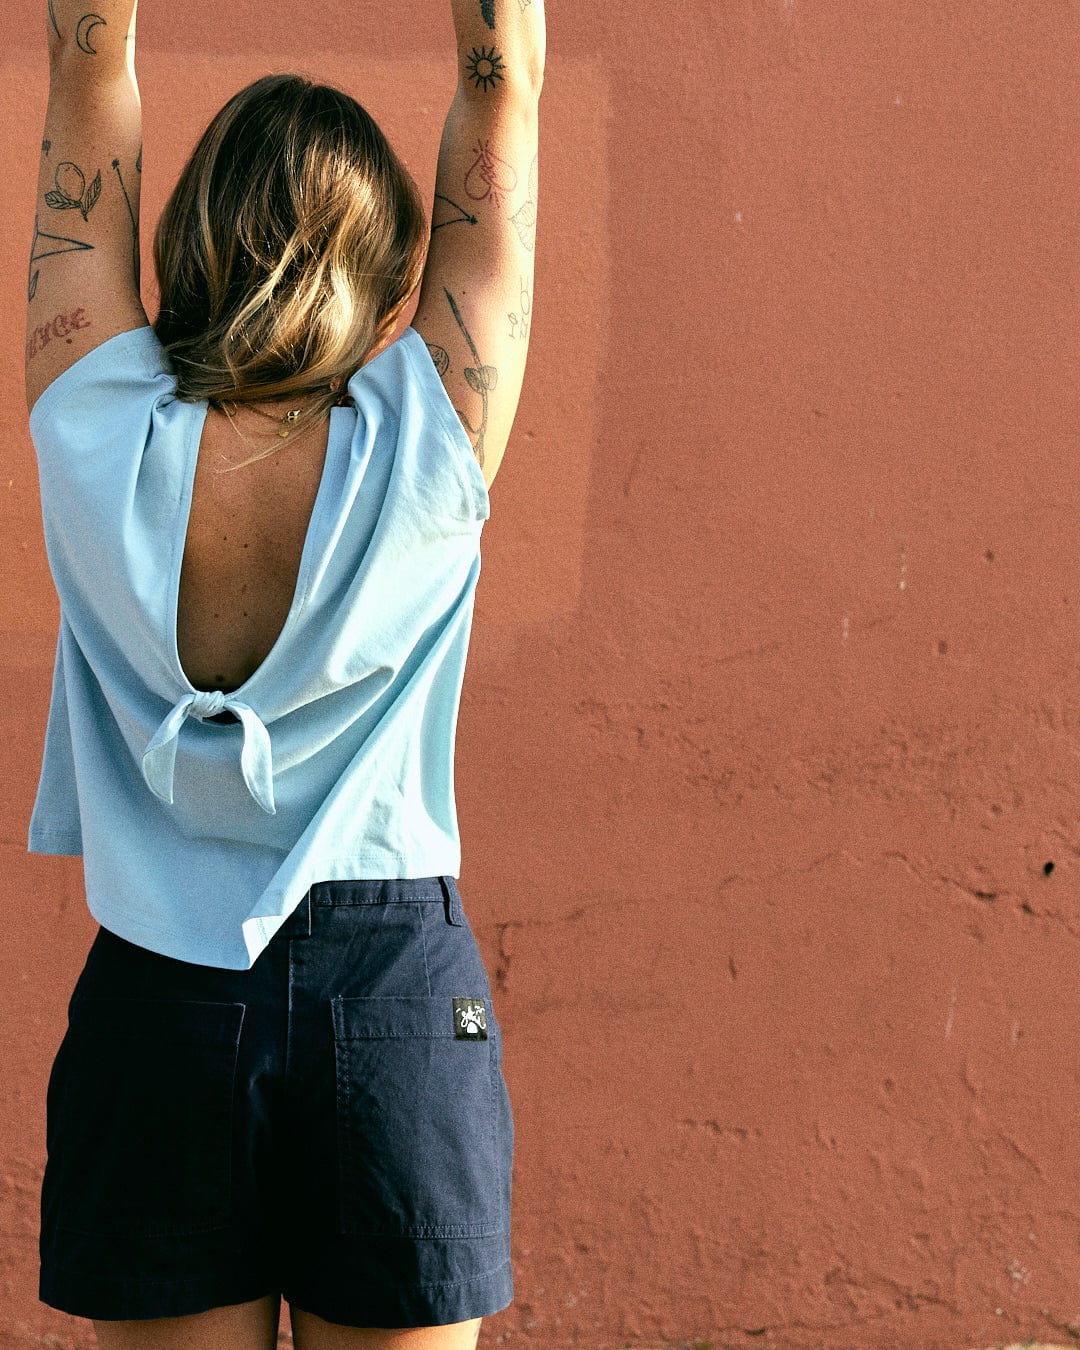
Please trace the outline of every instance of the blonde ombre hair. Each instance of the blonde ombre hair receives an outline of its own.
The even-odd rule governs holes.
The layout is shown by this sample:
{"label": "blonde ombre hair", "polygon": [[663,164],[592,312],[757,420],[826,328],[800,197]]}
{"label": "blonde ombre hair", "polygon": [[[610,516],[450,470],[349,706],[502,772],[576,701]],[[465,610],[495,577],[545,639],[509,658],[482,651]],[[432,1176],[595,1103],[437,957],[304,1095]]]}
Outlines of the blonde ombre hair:
{"label": "blonde ombre hair", "polygon": [[272,453],[322,417],[343,397],[345,383],[390,335],[402,310],[421,279],[430,234],[418,189],[375,121],[352,96],[294,73],[265,75],[231,97],[202,134],[162,213],[154,235],[153,256],[162,301],[154,328],[176,371],[176,397],[184,401],[208,400],[210,407],[281,400],[283,414],[290,400],[310,396],[311,403],[291,426],[289,438],[241,462],[248,463]]}

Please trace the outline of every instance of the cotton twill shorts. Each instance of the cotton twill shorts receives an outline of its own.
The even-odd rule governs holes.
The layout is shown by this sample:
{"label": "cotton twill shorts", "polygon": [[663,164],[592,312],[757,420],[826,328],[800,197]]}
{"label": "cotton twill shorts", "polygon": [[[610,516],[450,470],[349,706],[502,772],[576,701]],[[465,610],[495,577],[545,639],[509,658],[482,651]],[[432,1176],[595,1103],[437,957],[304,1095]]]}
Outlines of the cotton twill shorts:
{"label": "cotton twill shorts", "polygon": [[186,1315],[276,1294],[330,1322],[388,1329],[447,1324],[500,1311],[514,1299],[509,1243],[513,1125],[502,1065],[502,1037],[487,973],[453,876],[418,879],[319,881],[246,972],[186,963],[139,947],[100,927],[69,1001],[68,1025],[48,1077],[46,1114],[47,1159],[41,1193],[40,1300],[85,1319],[146,1319]]}

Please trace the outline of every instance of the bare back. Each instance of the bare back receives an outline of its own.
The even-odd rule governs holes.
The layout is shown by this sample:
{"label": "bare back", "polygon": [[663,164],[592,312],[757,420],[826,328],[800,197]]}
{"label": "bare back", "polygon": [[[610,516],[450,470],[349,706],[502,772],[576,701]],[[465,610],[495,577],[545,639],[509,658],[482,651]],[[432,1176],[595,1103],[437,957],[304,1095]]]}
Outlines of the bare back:
{"label": "bare back", "polygon": [[291,607],[306,534],[320,484],[330,433],[329,418],[269,455],[231,473],[214,472],[267,446],[267,437],[243,420],[239,430],[253,442],[246,446],[226,415],[209,409],[200,445],[179,589],[177,643],[181,667],[196,689],[230,691],[245,683],[268,655],[283,627]]}
{"label": "bare back", "polygon": [[[504,454],[522,390],[529,342],[538,196],[538,112],[544,53],[543,0],[497,11],[469,0],[452,0],[459,47],[459,85],[442,131],[431,238],[412,326],[424,339],[490,488]],[[200,446],[178,600],[177,645],[181,667],[195,688],[231,691],[245,682],[265,660],[289,616],[310,518],[320,485],[330,429],[327,422],[233,474],[212,471],[251,453],[225,415],[209,410]],[[238,429],[261,448],[267,445],[265,423],[255,414]]]}

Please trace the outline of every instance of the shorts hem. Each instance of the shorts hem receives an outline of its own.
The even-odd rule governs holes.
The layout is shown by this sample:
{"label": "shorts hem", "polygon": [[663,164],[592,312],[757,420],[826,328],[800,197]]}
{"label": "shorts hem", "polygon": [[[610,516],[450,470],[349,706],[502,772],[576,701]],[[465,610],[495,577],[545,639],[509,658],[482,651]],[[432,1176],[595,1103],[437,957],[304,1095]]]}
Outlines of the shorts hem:
{"label": "shorts hem", "polygon": [[337,1325],[378,1329],[403,1329],[452,1324],[494,1314],[508,1307],[515,1300],[511,1260],[507,1259],[498,1266],[477,1276],[453,1281],[387,1286],[384,1282],[358,1291],[354,1288],[346,1297],[335,1291],[310,1292],[286,1284],[281,1296],[291,1305]]}
{"label": "shorts hem", "polygon": [[43,1269],[39,1279],[38,1301],[62,1312],[92,1320],[142,1320],[186,1316],[280,1294],[280,1282],[264,1278],[225,1282],[220,1277],[132,1276],[107,1280],[98,1273],[84,1284],[48,1274]]}

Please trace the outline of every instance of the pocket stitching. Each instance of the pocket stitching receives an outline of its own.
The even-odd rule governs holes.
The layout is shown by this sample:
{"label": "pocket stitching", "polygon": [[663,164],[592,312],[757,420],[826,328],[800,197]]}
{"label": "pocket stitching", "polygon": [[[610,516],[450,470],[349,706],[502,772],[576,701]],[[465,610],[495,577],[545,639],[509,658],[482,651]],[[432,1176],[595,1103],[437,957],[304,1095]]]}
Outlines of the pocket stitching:
{"label": "pocket stitching", "polygon": [[[366,1032],[346,1023],[344,1003],[380,1005],[384,998],[347,997],[338,995],[331,1000],[338,1102],[346,1107],[337,1122],[339,1157],[346,1170],[340,1178],[339,1220],[343,1233],[350,1236],[479,1237],[495,1236],[506,1232],[501,1216],[475,1223],[384,1222],[374,1226],[362,1227],[360,1219],[351,1217],[350,1182],[355,1182],[353,1139],[356,1132],[351,1123],[352,1041],[438,1040],[455,1042],[452,1032],[379,1030]],[[492,1172],[496,1183],[491,1193],[495,1209],[501,1202],[501,1166],[497,1146],[497,1127],[494,1090],[492,1040],[484,1042],[488,1058],[487,1109],[490,1123]],[[429,995],[408,1000],[411,1006],[420,1001],[432,1005],[446,995]]]}
{"label": "pocket stitching", "polygon": [[427,949],[427,928],[426,913],[431,911],[425,911],[421,902],[416,902],[416,906],[421,938],[421,948],[423,959],[426,989],[427,995],[431,996],[431,985]]}
{"label": "pocket stitching", "polygon": [[[177,1043],[209,1047],[227,1052],[218,1101],[221,1150],[225,1156],[215,1172],[214,1185],[205,1189],[214,1195],[214,1210],[207,1209],[204,1217],[181,1223],[158,1220],[113,1221],[91,1227],[68,1218],[62,1195],[70,1190],[71,1178],[63,1178],[64,1190],[59,1198],[56,1226],[59,1230],[99,1239],[184,1236],[227,1228],[231,1221],[234,1176],[232,1131],[235,1119],[235,1085],[246,1004],[172,999],[167,1000],[90,994],[74,997],[69,1004],[68,1029],[53,1061],[58,1060],[65,1043],[71,1045],[82,1037],[92,1042],[104,1035],[122,1033],[118,1044],[139,1045],[153,1039],[142,1023],[123,1029],[116,1014],[122,1005],[145,1008],[149,1003],[162,1010],[166,1007],[213,1009],[217,1034],[200,1040],[198,1026],[190,1027]],[[71,1012],[82,1008],[85,1021],[72,1021]],[[184,1015],[196,1023],[199,1015],[189,1012]],[[204,1017],[204,1032],[211,1018]]]}

